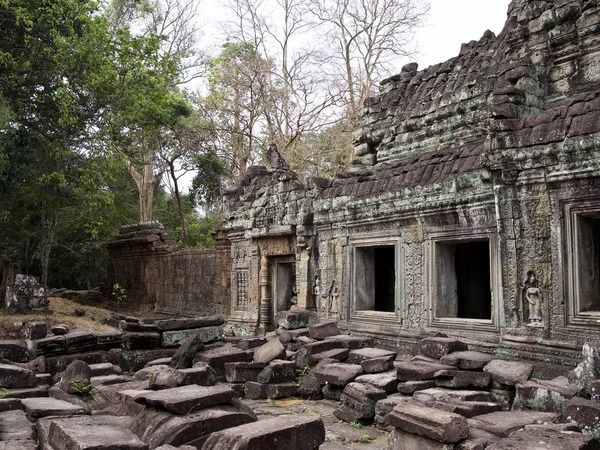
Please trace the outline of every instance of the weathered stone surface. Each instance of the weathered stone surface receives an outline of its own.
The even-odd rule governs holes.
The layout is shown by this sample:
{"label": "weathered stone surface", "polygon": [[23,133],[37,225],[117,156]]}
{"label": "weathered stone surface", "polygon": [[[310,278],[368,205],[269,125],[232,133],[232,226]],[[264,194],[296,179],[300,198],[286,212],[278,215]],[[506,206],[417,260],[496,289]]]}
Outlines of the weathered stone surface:
{"label": "weathered stone surface", "polygon": [[5,359],[13,362],[26,363],[29,359],[29,354],[27,345],[23,342],[18,340],[0,340],[0,359]]}
{"label": "weathered stone surface", "polygon": [[23,406],[27,415],[30,420],[35,420],[42,417],[52,416],[56,416],[79,415],[85,413],[84,412],[79,405],[52,398],[26,398],[21,400]]}
{"label": "weathered stone surface", "polygon": [[221,316],[213,316],[209,317],[186,318],[174,319],[168,319],[158,320],[153,323],[161,331],[183,330],[192,329],[198,329],[208,327],[218,327],[224,324],[224,318]]}
{"label": "weathered stone surface", "polygon": [[24,388],[35,387],[37,384],[35,375],[32,370],[9,364],[0,364],[0,387],[7,388]]}
{"label": "weathered stone surface", "polygon": [[473,351],[458,351],[442,356],[439,363],[456,366],[458,368],[464,370],[479,370],[486,366],[490,362],[495,359],[494,355]]}
{"label": "weathered stone surface", "polygon": [[364,373],[372,373],[370,374],[385,372],[391,370],[394,366],[393,362],[396,356],[396,354],[392,355],[363,360],[360,364],[363,369]]}
{"label": "weathered stone surface", "polygon": [[191,385],[168,389],[142,394],[135,399],[136,402],[149,405],[158,408],[166,410],[175,414],[188,414],[191,412],[228,402],[235,397],[235,392],[227,386],[204,386]]}
{"label": "weathered stone surface", "polygon": [[358,376],[355,381],[359,383],[367,384],[379,389],[383,390],[388,393],[395,392],[398,382],[395,372],[388,372],[386,373],[382,373],[363,375]]}
{"label": "weathered stone surface", "polygon": [[574,421],[581,429],[592,430],[596,430],[600,429],[600,402],[585,399],[580,397],[573,397],[568,403],[564,410],[563,417],[563,421],[568,422]]}
{"label": "weathered stone surface", "polygon": [[156,332],[131,332],[127,331],[122,333],[123,348],[130,350],[136,350],[149,349],[157,347],[161,341],[161,337],[160,333]]}
{"label": "weathered stone surface", "polygon": [[0,442],[5,441],[11,441],[34,440],[35,436],[32,424],[28,419],[24,411],[18,410],[9,410],[0,412]]}
{"label": "weathered stone surface", "polygon": [[120,367],[111,363],[99,363],[95,364],[88,364],[91,371],[91,376],[102,376],[116,374],[121,374],[122,372]]}
{"label": "weathered stone surface", "polygon": [[190,384],[190,378],[183,372],[169,367],[153,372],[149,379],[149,388],[154,390],[169,389]]}
{"label": "weathered stone surface", "polygon": [[65,351],[68,353],[77,353],[95,350],[97,347],[97,337],[91,330],[83,329],[73,329],[63,336],[65,340]]}
{"label": "weathered stone surface", "polygon": [[398,391],[403,394],[408,395],[412,395],[417,391],[424,390],[432,388],[436,386],[435,380],[426,380],[422,381],[407,381],[398,385]]}
{"label": "weathered stone surface", "polygon": [[445,444],[429,438],[406,432],[398,428],[394,428],[390,435],[387,448],[390,450],[454,450],[454,444]]}
{"label": "weathered stone surface", "polygon": [[84,395],[89,394],[91,385],[90,380],[92,371],[87,363],[77,360],[70,364],[63,373],[60,381],[58,384],[58,388],[69,394]]}
{"label": "weathered stone surface", "polygon": [[575,432],[562,432],[554,430],[549,430],[537,429],[533,430],[529,429],[523,429],[515,432],[508,437],[500,440],[487,447],[490,450],[536,449],[551,450],[562,450],[566,449],[573,450],[591,450],[600,448],[600,441],[594,437]]}
{"label": "weathered stone surface", "polygon": [[241,349],[246,350],[262,346],[263,345],[267,342],[265,338],[247,338],[245,339],[241,339],[241,340],[237,342],[236,346]]}
{"label": "weathered stone surface", "polygon": [[364,374],[360,365],[344,364],[328,364],[314,369],[314,373],[317,379],[320,384],[330,384],[339,387],[343,387],[355,380],[358,376]]}
{"label": "weathered stone surface", "polygon": [[470,428],[468,438],[460,443],[456,446],[456,450],[483,450],[492,444],[498,441],[500,438],[492,434],[485,431],[474,428]]}
{"label": "weathered stone surface", "polygon": [[465,351],[469,349],[466,344],[458,340],[450,338],[434,337],[426,338],[420,341],[418,345],[418,353],[431,358],[439,359],[453,352]]}
{"label": "weathered stone surface", "polygon": [[371,348],[367,347],[350,351],[350,355],[348,359],[348,364],[360,364],[364,361],[369,359],[390,357],[394,358],[397,356],[396,352],[391,351],[382,349],[375,348]]}
{"label": "weathered stone surface", "polygon": [[490,375],[485,373],[472,371],[450,370],[443,370],[435,373],[434,376],[437,386],[458,389],[470,388],[485,389],[490,385],[491,381]]}
{"label": "weathered stone surface", "polygon": [[[362,413],[351,407],[345,405],[341,405],[333,411],[333,415],[340,420],[349,423],[354,423],[365,424],[369,422],[369,418],[363,418]],[[341,394],[340,397],[341,400]]]}
{"label": "weathered stone surface", "polygon": [[135,422],[132,426],[132,430],[153,448],[162,445],[172,445],[181,448],[187,444],[191,444],[193,449],[201,448],[205,440],[214,432],[256,421],[256,415],[247,407],[234,399],[230,404],[211,407],[185,415],[174,415],[168,412],[147,408],[138,415]]}
{"label": "weathered stone surface", "polygon": [[226,381],[234,383],[244,383],[250,381],[257,382],[258,374],[261,373],[266,366],[266,363],[233,362],[224,364]]}
{"label": "weathered stone surface", "polygon": [[483,368],[484,372],[489,374],[494,381],[508,385],[514,385],[520,382],[523,382],[528,380],[533,370],[533,366],[532,364],[513,361],[497,360],[493,360]]}
{"label": "weathered stone surface", "polygon": [[296,365],[293,361],[273,360],[257,375],[257,382],[265,384],[272,383],[281,383],[295,380],[296,376]]}
{"label": "weathered stone surface", "polygon": [[338,327],[336,322],[326,322],[313,325],[309,327],[309,336],[313,339],[322,340],[329,336],[339,335],[340,331]]}
{"label": "weathered stone surface", "polygon": [[116,348],[120,348],[123,343],[123,332],[116,330],[102,330],[96,334],[97,342],[97,348],[100,350]]}
{"label": "weathered stone surface", "polygon": [[377,388],[371,385],[359,383],[349,383],[345,387],[341,396],[342,404],[355,410],[360,414],[360,418],[364,420],[373,418],[375,413],[375,406],[376,402],[387,397],[386,391]]}
{"label": "weathered stone surface", "polygon": [[321,390],[323,386],[317,379],[315,373],[315,369],[331,364],[335,364],[339,361],[331,359],[323,359],[317,363],[317,365],[311,369],[307,368],[303,368],[301,373],[297,394],[302,397],[312,399],[322,398],[322,394]]}
{"label": "weathered stone surface", "polygon": [[5,299],[6,309],[9,314],[21,314],[25,313],[29,310],[37,308],[44,308],[48,306],[48,301],[44,286],[40,285],[38,277],[22,274],[16,274],[13,285],[6,286],[6,295]]}
{"label": "weathered stone surface", "polygon": [[248,399],[278,399],[292,397],[296,394],[297,387],[295,382],[291,382],[266,384],[255,382],[246,382],[244,389],[244,396]]}
{"label": "weathered stone surface", "polygon": [[207,364],[203,363],[197,363],[191,368],[183,369],[179,369],[179,371],[187,376],[190,384],[194,384],[202,386],[211,386],[216,384],[217,378],[217,374],[215,370]]}
{"label": "weathered stone surface", "polygon": [[267,343],[257,348],[254,352],[254,362],[259,363],[268,363],[275,359],[280,359],[285,357],[285,348],[281,342],[277,339],[273,339]]}
{"label": "weathered stone surface", "polygon": [[401,361],[394,363],[397,371],[397,376],[400,381],[416,381],[433,379],[435,374],[441,370],[453,370],[455,367],[441,364],[436,364],[417,361]]}
{"label": "weathered stone surface", "polygon": [[138,332],[158,332],[159,330],[157,326],[153,324],[145,324],[123,320],[119,321],[119,329],[123,331]]}
{"label": "weathered stone surface", "polygon": [[223,331],[221,326],[212,326],[208,327],[183,330],[163,331],[161,334],[161,347],[174,347],[179,346],[187,339],[193,336],[198,336],[201,341],[206,344],[217,341],[223,336]]}
{"label": "weathered stone surface", "polygon": [[367,347],[371,346],[373,342],[372,338],[357,336],[352,336],[344,334],[338,334],[340,335],[327,336],[324,340],[334,340],[340,342],[346,349],[353,350],[358,349],[363,347]]}
{"label": "weathered stone surface", "polygon": [[322,389],[323,397],[327,400],[338,402],[341,402],[341,396],[343,392],[343,387],[336,386],[332,384],[326,384]]}
{"label": "weathered stone surface", "polygon": [[434,401],[440,401],[445,402],[454,400],[469,401],[494,402],[494,396],[490,393],[486,391],[468,390],[460,390],[437,388],[428,389],[416,391],[413,395],[414,398],[423,402]]}
{"label": "weathered stone surface", "polygon": [[453,400],[449,402],[445,401],[441,402],[437,401],[431,402],[425,402],[426,406],[429,406],[438,409],[459,414],[465,418],[469,418],[502,410],[501,405],[491,402],[465,401]]}
{"label": "weathered stone surface", "polygon": [[171,359],[170,366],[176,369],[182,369],[189,368],[193,365],[193,361],[197,353],[205,347],[201,337],[197,335],[193,335],[186,339],[177,350]]}
{"label": "weathered stone surface", "polygon": [[501,411],[477,416],[468,420],[469,426],[473,428],[481,429],[502,438],[507,437],[513,432],[522,428],[526,425],[549,422],[552,423],[556,421],[560,415],[556,413],[532,411]]}
{"label": "weathered stone surface", "polygon": [[275,318],[277,326],[287,330],[303,329],[314,325],[318,319],[317,313],[315,311],[297,310],[292,311],[281,311],[277,313]]}
{"label": "weathered stone surface", "polygon": [[70,423],[66,421],[57,421],[51,422],[49,432],[48,441],[55,449],[74,450],[146,450],[150,447],[130,431],[122,427],[97,424],[90,420],[89,424],[77,423]]}
{"label": "weathered stone surface", "polygon": [[469,427],[465,418],[457,414],[426,407],[415,405],[417,404],[405,403],[401,407],[396,406],[386,417],[388,424],[401,429],[406,432],[415,434],[444,443],[455,443],[467,438]]}
{"label": "weathered stone surface", "polygon": [[228,429],[211,435],[203,446],[203,450],[260,450],[280,448],[284,441],[286,450],[316,450],[325,440],[325,430],[323,422],[319,417],[308,415],[293,415],[291,416],[269,419]]}
{"label": "weathered stone surface", "polygon": [[70,330],[69,326],[65,324],[58,324],[51,327],[51,332],[55,335],[63,335],[67,334]]}
{"label": "weathered stone surface", "polygon": [[250,358],[249,354],[242,350],[232,346],[225,346],[204,350],[198,353],[193,363],[201,362],[210,365],[215,371],[218,377],[225,377],[225,364],[232,362],[248,362]]}
{"label": "weathered stone surface", "polygon": [[33,322],[29,322],[25,324],[23,329],[24,335],[26,339],[41,339],[46,337],[47,333],[47,324],[44,322],[35,321]]}
{"label": "weathered stone surface", "polygon": [[65,340],[65,336],[50,336],[45,338],[37,340],[27,340],[27,346],[30,353],[35,356],[46,355],[44,356],[52,355],[61,354],[65,352],[66,345]]}
{"label": "weathered stone surface", "polygon": [[90,378],[90,382],[93,387],[108,386],[115,384],[129,383],[135,380],[134,378],[129,376],[116,374],[110,374],[112,375],[107,375],[92,377]]}
{"label": "weathered stone surface", "polygon": [[318,353],[310,355],[311,360],[315,362],[320,361],[324,359],[335,359],[342,362],[347,360],[349,356],[349,350],[345,348],[338,349],[333,349]]}
{"label": "weathered stone surface", "polygon": [[22,405],[20,399],[10,398],[1,398],[0,401],[0,412],[9,411],[21,410],[22,409]]}
{"label": "weathered stone surface", "polygon": [[516,394],[513,404],[513,410],[530,409],[538,411],[556,412],[562,414],[568,402],[582,391],[581,387],[570,385],[566,377],[560,377],[560,378],[548,381],[542,380],[531,380],[516,384]]}
{"label": "weathered stone surface", "polygon": [[398,394],[393,394],[382,400],[377,401],[375,405],[375,423],[383,428],[389,426],[385,420],[385,416],[393,410],[395,406],[400,406],[407,402],[423,406],[423,404],[417,400],[416,400],[411,397]]}
{"label": "weathered stone surface", "polygon": [[305,341],[298,339],[299,350],[304,350],[309,355],[311,355],[337,349],[340,350],[348,350],[343,347],[341,342],[334,340],[326,340],[320,341],[306,342]]}

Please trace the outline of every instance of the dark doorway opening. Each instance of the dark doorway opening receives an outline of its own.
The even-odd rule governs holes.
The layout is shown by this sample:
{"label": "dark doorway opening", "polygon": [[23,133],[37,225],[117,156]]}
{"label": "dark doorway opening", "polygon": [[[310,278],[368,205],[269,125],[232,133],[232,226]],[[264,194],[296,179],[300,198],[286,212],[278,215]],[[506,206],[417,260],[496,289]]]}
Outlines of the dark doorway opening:
{"label": "dark doorway opening", "polygon": [[394,247],[376,247],[374,253],[375,275],[375,301],[374,310],[384,312],[394,312],[395,306],[395,251]]}
{"label": "dark doorway opening", "polygon": [[395,312],[396,270],[395,246],[379,246],[375,247],[357,247],[355,250],[355,270],[354,274],[355,310],[362,311]]}
{"label": "dark doorway opening", "polygon": [[600,311],[600,218],[597,216],[580,216],[579,221],[577,247],[578,260],[579,300],[579,308],[581,312]]}

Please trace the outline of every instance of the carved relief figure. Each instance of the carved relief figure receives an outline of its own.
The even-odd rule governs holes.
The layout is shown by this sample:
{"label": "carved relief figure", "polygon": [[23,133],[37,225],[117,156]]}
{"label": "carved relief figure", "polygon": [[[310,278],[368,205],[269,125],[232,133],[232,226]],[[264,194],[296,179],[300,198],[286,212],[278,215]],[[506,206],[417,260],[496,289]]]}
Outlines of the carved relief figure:
{"label": "carved relief figure", "polygon": [[533,327],[543,327],[542,306],[542,293],[539,287],[535,272],[531,270],[527,272],[527,277],[524,281],[521,288],[522,291],[523,303],[527,303],[529,315],[529,322],[526,326]]}
{"label": "carved relief figure", "polygon": [[270,144],[265,153],[266,158],[268,161],[272,169],[277,170],[275,169],[284,170],[291,170],[289,166],[283,157],[278,150],[276,144]]}
{"label": "carved relief figure", "polygon": [[334,279],[332,282],[328,294],[328,299],[327,312],[330,317],[337,317],[339,314],[338,300],[339,294],[339,290]]}

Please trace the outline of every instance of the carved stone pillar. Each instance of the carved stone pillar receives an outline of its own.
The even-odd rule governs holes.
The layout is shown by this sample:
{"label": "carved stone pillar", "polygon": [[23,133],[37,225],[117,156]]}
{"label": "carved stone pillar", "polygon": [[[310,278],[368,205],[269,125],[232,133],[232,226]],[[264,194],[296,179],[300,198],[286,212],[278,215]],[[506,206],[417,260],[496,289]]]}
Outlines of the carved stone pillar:
{"label": "carved stone pillar", "polygon": [[259,281],[261,298],[260,299],[260,320],[259,324],[260,332],[264,334],[270,327],[272,322],[271,318],[272,312],[272,301],[269,292],[269,269],[267,257],[263,255],[261,258],[260,275]]}

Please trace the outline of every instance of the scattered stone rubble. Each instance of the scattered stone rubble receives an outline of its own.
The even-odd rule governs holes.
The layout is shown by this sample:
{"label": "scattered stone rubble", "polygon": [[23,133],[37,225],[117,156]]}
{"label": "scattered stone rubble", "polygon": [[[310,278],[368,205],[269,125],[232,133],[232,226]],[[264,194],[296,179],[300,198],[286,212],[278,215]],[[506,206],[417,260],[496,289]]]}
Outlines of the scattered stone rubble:
{"label": "scattered stone rubble", "polygon": [[[336,405],[331,415],[340,422],[329,422],[327,432],[330,437],[344,432],[334,427],[346,423],[356,427],[373,425],[389,431],[388,450],[431,449],[600,449],[600,441],[593,437],[600,427],[600,403],[594,395],[600,382],[594,379],[588,387],[569,383],[568,377],[560,376],[550,380],[534,378],[535,366],[529,362],[500,360],[492,355],[469,350],[465,343],[447,337],[427,337],[418,344],[414,356],[376,347],[368,337],[342,335],[334,322],[318,323],[308,328],[282,329],[280,334],[264,338],[221,338],[221,317],[189,319],[118,319],[119,331],[99,333],[79,329],[26,341],[0,341],[0,385],[5,396],[0,400],[0,449],[74,450],[79,449],[257,449],[318,449],[327,440],[323,419],[313,414],[278,415],[260,419],[246,403],[300,397]],[[152,346],[141,337],[151,336]]]}

